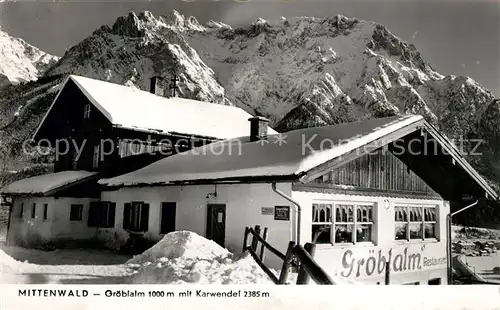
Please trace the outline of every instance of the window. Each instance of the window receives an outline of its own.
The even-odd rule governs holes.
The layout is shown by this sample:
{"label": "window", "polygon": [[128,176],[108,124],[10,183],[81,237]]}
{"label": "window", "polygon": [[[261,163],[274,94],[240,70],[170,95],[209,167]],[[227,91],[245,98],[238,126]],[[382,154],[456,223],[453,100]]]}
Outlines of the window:
{"label": "window", "polygon": [[129,203],[125,203],[124,210],[123,228],[127,230],[136,231],[148,231],[149,208],[149,204],[142,202],[133,202]]}
{"label": "window", "polygon": [[78,204],[73,204],[71,205],[70,216],[70,221],[80,221],[82,220],[83,206],[84,205]]}
{"label": "window", "polygon": [[89,227],[112,228],[115,226],[115,217],[116,203],[113,202],[101,201],[90,202],[89,212],[88,225]]}
{"label": "window", "polygon": [[346,243],[373,242],[373,204],[351,203],[313,203],[312,210],[312,242],[318,244],[341,244]]}
{"label": "window", "polygon": [[24,211],[24,203],[21,203],[20,205],[19,214],[19,218],[22,219],[24,214],[23,215]]}
{"label": "window", "polygon": [[100,146],[98,145],[94,145],[93,156],[93,169],[97,169],[99,165],[100,158]]}
{"label": "window", "polygon": [[428,281],[428,285],[440,285],[441,283],[441,279],[439,278],[434,278],[436,279],[431,279]]}
{"label": "window", "polygon": [[34,203],[32,204],[31,213],[31,218],[35,218],[36,214],[36,203]]}
{"label": "window", "polygon": [[44,204],[43,207],[44,205],[43,214],[43,220],[47,220],[48,218],[48,204]]}
{"label": "window", "polygon": [[86,104],[84,107],[84,119],[89,119],[90,117],[91,110],[91,106],[90,104]]}
{"label": "window", "polygon": [[437,211],[437,206],[428,207],[430,206],[395,206],[395,240],[414,240],[433,239],[437,239],[437,219],[436,215]]}
{"label": "window", "polygon": [[437,239],[437,224],[436,207],[424,207],[424,238],[432,238]]}
{"label": "window", "polygon": [[176,203],[174,202],[163,202],[162,204],[161,213],[160,234],[167,234],[171,232],[175,231],[176,211]]}

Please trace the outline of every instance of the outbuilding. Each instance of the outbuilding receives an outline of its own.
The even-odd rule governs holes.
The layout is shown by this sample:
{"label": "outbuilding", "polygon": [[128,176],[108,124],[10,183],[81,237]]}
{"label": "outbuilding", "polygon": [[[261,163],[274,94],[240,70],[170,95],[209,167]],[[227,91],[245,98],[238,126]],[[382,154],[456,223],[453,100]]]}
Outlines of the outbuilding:
{"label": "outbuilding", "polygon": [[92,239],[96,233],[96,227],[88,226],[89,208],[92,203],[100,200],[100,191],[97,185],[98,173],[86,171],[63,171],[47,174],[24,179],[12,183],[3,189],[2,194],[6,197],[10,197],[12,202],[8,226],[7,243],[26,246],[37,246],[49,243],[64,243],[70,241]]}

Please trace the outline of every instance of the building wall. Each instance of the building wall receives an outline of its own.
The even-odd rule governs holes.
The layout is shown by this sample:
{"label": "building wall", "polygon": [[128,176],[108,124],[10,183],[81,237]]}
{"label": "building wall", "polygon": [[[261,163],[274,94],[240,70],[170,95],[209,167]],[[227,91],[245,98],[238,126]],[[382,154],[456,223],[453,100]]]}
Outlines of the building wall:
{"label": "building wall", "polygon": [[[94,237],[98,230],[94,227],[88,227],[89,206],[91,201],[97,201],[100,199],[78,198],[74,198],[62,197],[55,200],[56,203],[52,217],[49,217],[52,224],[52,239],[88,239]],[[70,216],[71,204],[83,204],[82,219],[78,221],[70,221]]]}
{"label": "building wall", "polygon": [[[236,253],[241,252],[245,227],[258,225],[269,228],[268,241],[282,252],[286,251],[288,242],[294,238],[292,224],[295,219],[294,208],[290,207],[291,217],[289,221],[279,220],[274,220],[274,215],[262,215],[261,207],[290,206],[287,201],[272,191],[271,184],[241,184],[231,185],[218,184],[216,187],[217,197],[207,198],[207,194],[215,192],[215,185],[207,185],[175,186],[130,188],[122,188],[116,191],[102,192],[101,200],[115,202],[116,208],[115,226],[111,229],[99,229],[99,237],[115,248],[126,242],[127,234],[123,229],[123,218],[124,204],[133,201],[142,201],[150,204],[149,217],[149,231],[144,235],[149,239],[157,241],[164,236],[160,234],[160,215],[162,202],[177,202],[176,223],[176,230],[190,230],[202,236],[206,236],[207,214],[207,204],[215,203],[220,204],[226,204],[226,218],[225,245],[231,251]],[[273,254],[267,254],[266,263],[278,269],[282,263],[275,258]],[[278,188],[287,194],[291,195],[291,184],[279,184]]]}
{"label": "building wall", "polygon": [[[11,221],[8,236],[10,244],[17,244],[26,245],[46,242],[50,240],[52,235],[51,230],[51,223],[49,220],[54,212],[55,204],[55,199],[52,197],[15,197],[13,200],[13,205],[12,214],[10,215]],[[43,204],[48,204],[48,219],[43,221]],[[31,218],[31,209],[32,203],[36,203],[36,211],[35,218]],[[20,218],[21,207],[22,203],[23,214]]]}
{"label": "building wall", "polygon": [[[13,200],[13,208],[11,218],[11,225],[9,231],[9,242],[28,246],[43,243],[68,240],[89,239],[96,235],[96,229],[87,227],[88,214],[89,208],[89,202],[97,199],[81,198],[70,198],[64,197],[60,198],[48,197],[15,197]],[[82,220],[78,221],[70,221],[70,216],[71,204],[83,204],[82,216]],[[47,219],[43,220],[44,204],[48,204]],[[32,203],[36,203],[35,218],[31,217]],[[23,217],[19,218],[21,204],[24,204],[23,209]]]}
{"label": "building wall", "polygon": [[[339,276],[365,283],[377,283],[384,284],[385,270],[385,262],[391,261],[391,284],[406,284],[416,282],[427,284],[428,279],[441,278],[441,283],[446,283],[447,268],[446,259],[446,216],[449,212],[449,204],[442,200],[436,200],[346,195],[327,193],[293,191],[292,197],[300,203],[302,210],[302,216],[301,239],[303,243],[311,242],[312,228],[312,204],[314,200],[345,202],[374,202],[374,243],[366,244],[361,243],[357,244],[341,245],[320,244],[316,246],[315,260],[332,276]],[[437,220],[438,240],[413,240],[409,241],[395,240],[394,206],[399,204],[416,205],[438,205]],[[415,268],[413,264],[413,258],[415,258]],[[401,271],[395,270],[402,266]]]}

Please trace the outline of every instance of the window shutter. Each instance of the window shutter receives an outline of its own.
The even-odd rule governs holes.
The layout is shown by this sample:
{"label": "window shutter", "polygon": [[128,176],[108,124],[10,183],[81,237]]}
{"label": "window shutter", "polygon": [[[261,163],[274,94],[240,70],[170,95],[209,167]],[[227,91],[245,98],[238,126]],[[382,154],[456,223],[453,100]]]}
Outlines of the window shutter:
{"label": "window shutter", "polygon": [[91,227],[98,227],[99,225],[99,216],[100,202],[96,201],[92,201],[89,205],[89,209],[88,226]]}
{"label": "window shutter", "polygon": [[131,203],[126,203],[124,204],[123,229],[130,229],[131,227],[131,205],[132,207]]}
{"label": "window shutter", "polygon": [[141,212],[141,216],[140,231],[148,231],[149,213],[149,204],[145,203],[142,204]]}
{"label": "window shutter", "polygon": [[116,203],[113,202],[109,204],[108,216],[109,214],[108,222],[106,227],[113,228],[114,228],[115,224],[115,217],[116,207]]}

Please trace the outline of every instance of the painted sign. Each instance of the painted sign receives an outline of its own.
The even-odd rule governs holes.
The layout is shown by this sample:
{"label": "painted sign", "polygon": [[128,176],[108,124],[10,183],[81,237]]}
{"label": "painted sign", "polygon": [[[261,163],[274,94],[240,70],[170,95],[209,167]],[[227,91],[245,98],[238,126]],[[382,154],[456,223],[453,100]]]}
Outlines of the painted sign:
{"label": "painted sign", "polygon": [[261,210],[261,215],[273,215],[274,213],[274,208],[270,207],[262,207]]}
{"label": "painted sign", "polygon": [[274,211],[274,220],[278,220],[289,221],[290,219],[290,207],[288,206],[275,206]]}
{"label": "painted sign", "polygon": [[389,262],[391,272],[414,271],[418,271],[430,266],[446,264],[446,257],[426,257],[420,252],[410,252],[407,247],[401,252],[396,254],[393,248],[389,249],[386,253],[381,249],[372,252],[368,257],[354,259],[352,250],[346,250],[342,256],[342,265],[343,271],[339,274],[344,277],[349,277],[354,275],[356,277],[365,276],[380,275],[385,271],[386,263]]}
{"label": "painted sign", "polygon": [[317,249],[315,257],[316,261],[327,271],[333,272],[334,276],[340,276],[350,278],[381,277],[385,274],[386,263],[389,263],[391,273],[419,272],[425,270],[446,268],[447,263],[445,247],[436,245],[427,247],[419,245],[396,246],[388,248],[374,247],[356,247],[339,249],[332,246],[331,249]]}

